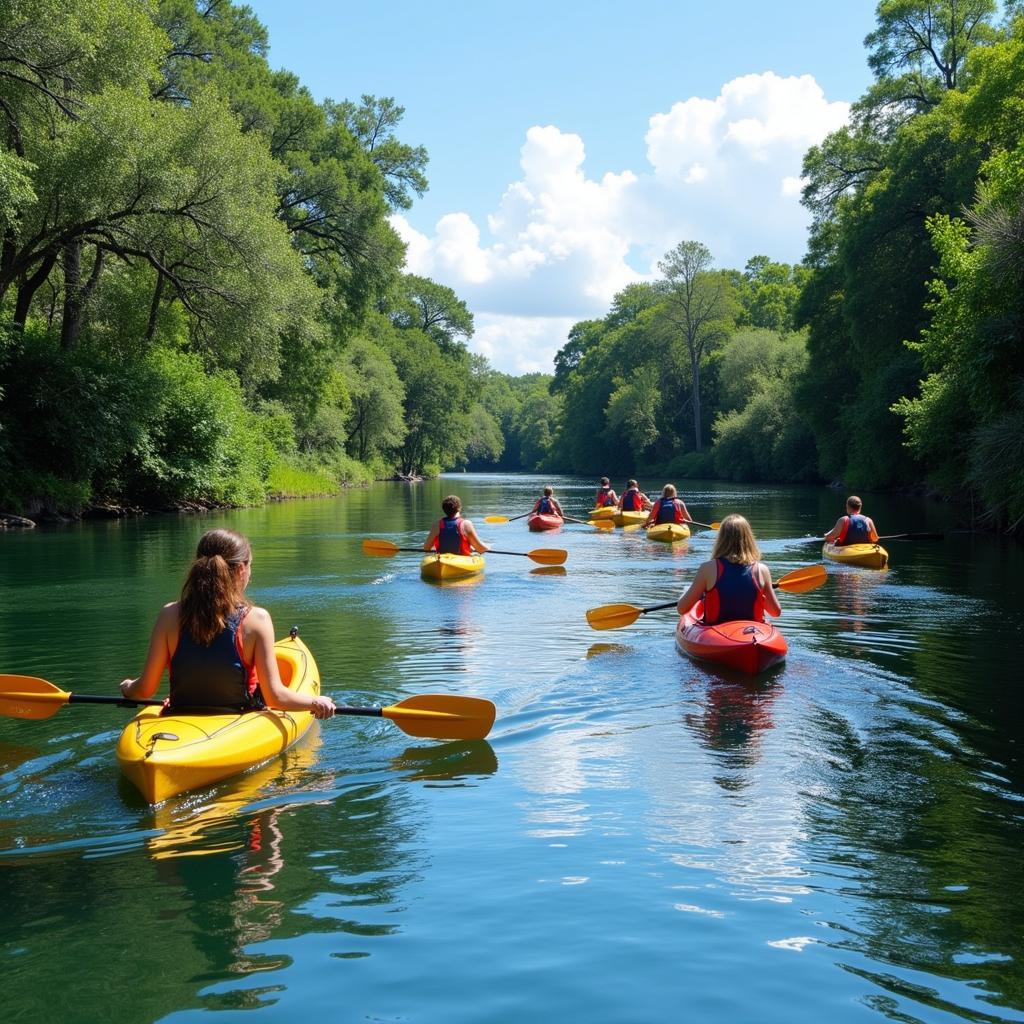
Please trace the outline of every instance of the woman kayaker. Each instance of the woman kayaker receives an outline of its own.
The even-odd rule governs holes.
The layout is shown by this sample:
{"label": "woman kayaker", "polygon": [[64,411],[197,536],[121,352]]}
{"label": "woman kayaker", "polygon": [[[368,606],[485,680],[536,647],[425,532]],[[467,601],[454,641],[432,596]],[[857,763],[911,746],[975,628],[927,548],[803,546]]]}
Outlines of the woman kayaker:
{"label": "woman kayaker", "polygon": [[851,495],[846,502],[846,514],[838,519],[834,527],[824,536],[824,540],[839,546],[858,544],[877,543],[879,536],[871,518],[862,514],[862,501],[857,495]]}
{"label": "woman kayaker", "polygon": [[120,682],[121,693],[128,699],[150,698],[156,693],[165,668],[169,671],[170,684],[169,709],[232,711],[258,710],[267,704],[281,710],[308,711],[321,720],[332,717],[336,708],[330,697],[301,695],[282,683],[274,650],[274,628],[269,612],[248,602],[243,595],[251,576],[251,545],[246,537],[229,529],[214,529],[202,536],[178,601],[165,605],[157,616],[142,675]]}
{"label": "woman kayaker", "polygon": [[538,499],[533,508],[531,514],[556,515],[564,519],[564,514],[557,500],[553,496],[553,489],[550,485],[543,488],[542,498]]}
{"label": "woman kayaker", "polygon": [[630,479],[627,483],[627,488],[619,499],[618,506],[620,511],[640,512],[650,509],[653,505],[647,495],[641,492],[635,479]]}
{"label": "woman kayaker", "polygon": [[491,547],[480,540],[472,523],[461,518],[461,499],[453,494],[442,499],[442,509],[445,515],[432,529],[423,546],[424,551],[434,550],[441,554],[471,555],[474,550],[485,554]]}
{"label": "woman kayaker", "polygon": [[760,560],[761,555],[750,525],[744,517],[734,514],[723,519],[714,544],[711,559],[700,566],[692,584],[679,601],[677,607],[680,615],[684,615],[700,600],[704,601],[703,623],[707,625],[737,620],[764,621],[765,613],[777,617],[782,612],[773,588],[769,570]]}
{"label": "woman kayaker", "polygon": [[608,506],[617,505],[618,501],[618,497],[611,485],[608,477],[601,477],[600,486],[595,499],[594,507],[598,509]]}
{"label": "woman kayaker", "polygon": [[678,498],[675,486],[671,484],[665,484],[662,494],[652,507],[644,528],[665,523],[676,523],[680,524],[692,521],[685,504],[682,499]]}

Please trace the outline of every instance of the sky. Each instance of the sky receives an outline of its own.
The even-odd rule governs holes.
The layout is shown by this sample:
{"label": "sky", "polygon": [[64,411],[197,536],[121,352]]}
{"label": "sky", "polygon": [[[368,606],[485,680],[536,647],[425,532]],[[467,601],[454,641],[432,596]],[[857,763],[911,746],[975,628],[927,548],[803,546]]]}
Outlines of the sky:
{"label": "sky", "polygon": [[657,279],[659,260],[681,240],[698,240],[710,247],[716,266],[741,268],[754,254],[796,263],[805,252],[808,217],[798,201],[803,152],[847,121],[850,106],[871,82],[862,40],[873,27],[875,0],[823,4],[818,0],[779,0],[774,3],[649,0],[634,7],[605,0],[522,0],[508,4],[463,0],[393,0],[380,6],[343,0],[250,0],[250,6],[269,30],[271,66],[294,71],[317,99],[356,100],[362,95],[391,96],[406,110],[397,136],[428,151],[430,191],[391,221],[407,245],[406,269],[452,287],[474,313],[475,332],[468,345],[505,373],[548,372],[573,323],[605,315],[616,292],[633,281]]}

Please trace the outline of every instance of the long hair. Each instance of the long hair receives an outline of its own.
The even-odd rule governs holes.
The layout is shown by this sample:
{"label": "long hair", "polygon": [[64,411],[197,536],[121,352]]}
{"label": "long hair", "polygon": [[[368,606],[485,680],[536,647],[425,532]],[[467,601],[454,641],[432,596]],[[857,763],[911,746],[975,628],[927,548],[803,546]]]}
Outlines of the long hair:
{"label": "long hair", "polygon": [[236,568],[251,561],[251,545],[243,535],[229,529],[215,529],[204,534],[197,547],[196,557],[190,568],[181,593],[179,619],[181,628],[187,630],[198,645],[208,646],[223,630],[229,617],[241,606],[247,605]]}
{"label": "long hair", "polygon": [[750,565],[761,560],[761,554],[748,521],[742,515],[730,514],[722,520],[712,552],[712,558],[723,558],[731,562],[742,565]]}
{"label": "long hair", "polygon": [[663,489],[662,495],[667,498],[670,497],[675,498],[677,494],[676,487],[672,484],[666,484]]}

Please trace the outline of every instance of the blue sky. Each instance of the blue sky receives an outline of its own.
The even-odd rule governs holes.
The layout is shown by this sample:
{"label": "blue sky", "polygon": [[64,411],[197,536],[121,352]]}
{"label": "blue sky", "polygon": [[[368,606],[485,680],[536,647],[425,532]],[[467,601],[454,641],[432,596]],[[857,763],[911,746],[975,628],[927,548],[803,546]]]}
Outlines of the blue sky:
{"label": "blue sky", "polygon": [[657,276],[656,261],[678,241],[694,237],[709,245],[719,265],[740,267],[756,252],[793,262],[803,255],[807,218],[799,203],[800,155],[839,123],[870,81],[862,39],[873,28],[875,3],[858,0],[828,5],[799,0],[776,3],[649,2],[633,8],[610,2],[418,3],[396,0],[380,7],[342,2],[258,0],[250,5],[269,30],[271,65],[294,71],[317,98],[356,99],[363,93],[392,96],[406,109],[400,138],[427,147],[431,190],[394,224],[409,244],[408,267],[453,287],[474,311],[478,331],[470,346],[485,353],[496,367],[512,372],[546,368],[573,321],[603,315],[614,292],[630,281]]}

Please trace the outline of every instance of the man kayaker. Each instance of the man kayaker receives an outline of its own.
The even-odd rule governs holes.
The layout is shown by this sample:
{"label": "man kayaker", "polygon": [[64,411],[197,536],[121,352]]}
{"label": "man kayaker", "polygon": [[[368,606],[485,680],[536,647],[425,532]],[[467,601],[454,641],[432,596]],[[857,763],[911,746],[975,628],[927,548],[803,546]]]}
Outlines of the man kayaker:
{"label": "man kayaker", "polygon": [[824,536],[824,540],[839,546],[868,543],[877,543],[879,536],[871,518],[862,514],[862,501],[857,495],[851,495],[846,502],[846,515],[839,518],[833,528]]}
{"label": "man kayaker", "polygon": [[664,523],[683,523],[691,521],[690,516],[684,502],[677,495],[677,491],[674,485],[666,484],[660,497],[653,505],[647,520],[644,525],[645,529],[653,525],[658,525]]}
{"label": "man kayaker", "polygon": [[474,550],[485,554],[491,547],[480,540],[472,523],[461,518],[461,501],[458,496],[450,495],[441,500],[444,516],[432,529],[422,548],[427,551],[434,550],[441,554],[471,555]]}
{"label": "man kayaker", "polygon": [[600,486],[595,499],[594,508],[602,508],[607,506],[616,505],[618,502],[618,497],[611,485],[608,477],[601,477]]}
{"label": "man kayaker", "polygon": [[535,504],[530,514],[556,515],[564,519],[564,514],[557,500],[553,496],[553,488],[550,486],[544,486],[542,496]]}
{"label": "man kayaker", "polygon": [[651,509],[652,504],[647,495],[641,492],[635,479],[630,479],[627,483],[627,488],[619,499],[618,506],[620,511],[638,512]]}
{"label": "man kayaker", "polygon": [[269,704],[280,710],[310,711],[318,720],[333,717],[336,708],[330,697],[296,693],[282,682],[274,650],[275,632],[269,612],[248,602],[243,595],[251,576],[251,545],[246,537],[229,529],[214,529],[202,536],[178,601],[165,605],[158,615],[152,634],[144,668],[139,678],[122,680],[120,690],[127,699],[151,698],[157,691],[165,668],[169,671],[170,691],[168,706],[172,709],[235,711],[257,710]]}
{"label": "man kayaker", "polygon": [[714,544],[711,560],[700,565],[692,584],[677,604],[678,613],[683,616],[700,600],[704,601],[703,623],[707,625],[736,620],[764,621],[765,614],[778,617],[781,611],[767,566],[759,561],[761,554],[749,523],[743,516],[733,514],[723,519]]}

